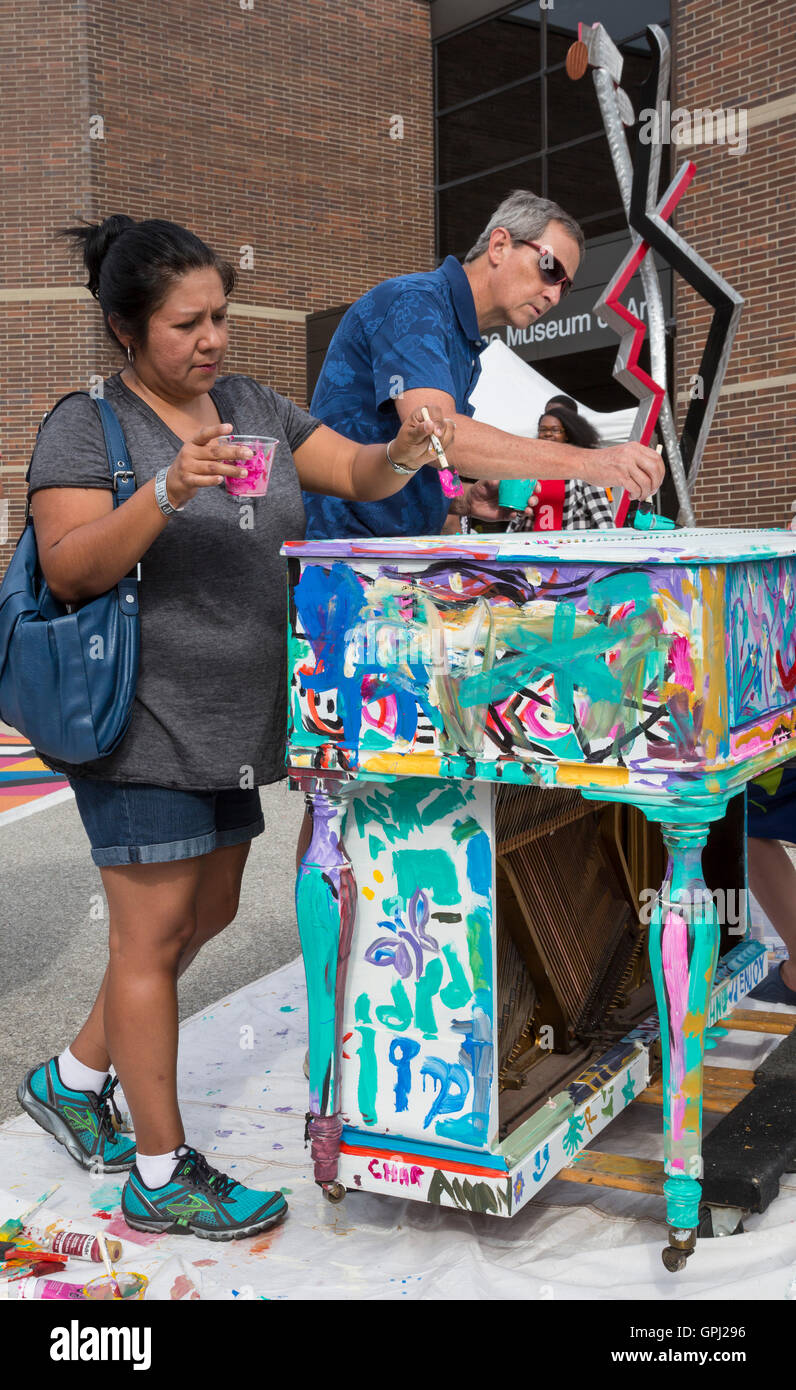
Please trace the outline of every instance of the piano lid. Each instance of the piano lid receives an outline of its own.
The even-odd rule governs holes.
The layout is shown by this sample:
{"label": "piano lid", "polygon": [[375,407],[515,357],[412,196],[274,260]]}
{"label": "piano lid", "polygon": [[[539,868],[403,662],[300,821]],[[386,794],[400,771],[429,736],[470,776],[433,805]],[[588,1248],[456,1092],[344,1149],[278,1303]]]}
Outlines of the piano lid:
{"label": "piano lid", "polygon": [[664,532],[639,532],[624,530],[538,532],[506,535],[502,533],[389,538],[352,537],[333,540],[287,541],[280,551],[284,556],[311,559],[397,559],[416,560],[434,556],[460,559],[532,562],[537,561],[666,564],[711,564],[767,560],[796,555],[796,531],[719,528],[695,528]]}

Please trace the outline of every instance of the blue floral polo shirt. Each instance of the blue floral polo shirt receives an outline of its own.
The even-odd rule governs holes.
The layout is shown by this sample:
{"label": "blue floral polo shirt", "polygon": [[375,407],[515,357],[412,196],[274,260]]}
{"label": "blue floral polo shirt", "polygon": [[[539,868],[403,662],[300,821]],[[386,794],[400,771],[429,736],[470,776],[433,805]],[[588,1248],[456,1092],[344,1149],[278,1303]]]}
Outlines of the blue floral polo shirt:
{"label": "blue floral polo shirt", "polygon": [[[462,265],[450,255],[436,271],[399,276],[376,286],[347,310],[332,339],[311,403],[311,413],[333,429],[360,443],[388,443],[401,428],[394,398],[403,391],[426,387],[448,392],[455,400],[457,413],[474,414],[469,398],[480,374],[480,354],[487,344],[479,332],[473,295]],[[424,465],[399,493],[380,502],[351,502],[319,494],[304,492],[308,539],[353,536],[379,537],[439,534],[448,513],[449,502],[442,491],[436,469]]]}

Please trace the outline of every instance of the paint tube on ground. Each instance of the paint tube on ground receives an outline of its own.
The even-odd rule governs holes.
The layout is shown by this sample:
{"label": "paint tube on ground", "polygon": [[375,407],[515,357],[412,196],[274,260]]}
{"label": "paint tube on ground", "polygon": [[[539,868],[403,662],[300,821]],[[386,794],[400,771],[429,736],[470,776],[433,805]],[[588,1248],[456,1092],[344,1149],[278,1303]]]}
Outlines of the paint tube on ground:
{"label": "paint tube on ground", "polygon": [[[99,1242],[96,1235],[72,1230],[64,1226],[53,1230],[30,1230],[31,1236],[43,1246],[49,1250],[70,1258],[102,1264],[103,1260]],[[122,1241],[106,1238],[106,1243],[109,1257],[114,1264],[122,1259]]]}
{"label": "paint tube on ground", "polygon": [[87,1298],[83,1285],[57,1281],[52,1279],[30,1276],[17,1279],[0,1285],[0,1301],[10,1300],[66,1300],[70,1301],[83,1300]]}

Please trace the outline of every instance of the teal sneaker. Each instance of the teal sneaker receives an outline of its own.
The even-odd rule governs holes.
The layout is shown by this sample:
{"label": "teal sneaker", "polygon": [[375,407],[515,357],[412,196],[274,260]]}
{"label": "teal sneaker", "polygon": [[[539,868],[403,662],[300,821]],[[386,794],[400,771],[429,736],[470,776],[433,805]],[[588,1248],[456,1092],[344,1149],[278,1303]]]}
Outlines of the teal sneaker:
{"label": "teal sneaker", "polygon": [[217,1241],[239,1239],[259,1233],[283,1220],[287,1212],[287,1204],[281,1193],[249,1189],[209,1165],[205,1157],[194,1149],[185,1145],[176,1150],[179,1156],[169,1182],[157,1188],[149,1188],[144,1184],[136,1166],[132,1170],[122,1192],[121,1208],[124,1219],[131,1228],[150,1233],[190,1234]]}
{"label": "teal sneaker", "polygon": [[136,1158],[135,1142],[128,1134],[120,1132],[121,1118],[113,1096],[118,1080],[109,1076],[99,1097],[95,1092],[73,1090],[65,1086],[59,1073],[58,1058],[54,1057],[28,1073],[18,1087],[17,1098],[22,1108],[44,1129],[66,1148],[70,1154],[82,1167],[97,1172],[113,1173],[132,1169]]}

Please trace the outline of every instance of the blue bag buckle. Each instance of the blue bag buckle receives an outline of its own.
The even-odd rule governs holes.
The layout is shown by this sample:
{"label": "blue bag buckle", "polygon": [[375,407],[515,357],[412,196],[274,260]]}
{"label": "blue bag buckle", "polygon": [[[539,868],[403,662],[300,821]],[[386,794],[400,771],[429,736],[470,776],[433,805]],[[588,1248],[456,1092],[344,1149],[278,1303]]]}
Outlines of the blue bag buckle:
{"label": "blue bag buckle", "polygon": [[118,480],[121,479],[128,481],[135,478],[135,473],[131,470],[118,468],[114,471],[113,478],[113,487],[114,491],[118,491]]}

